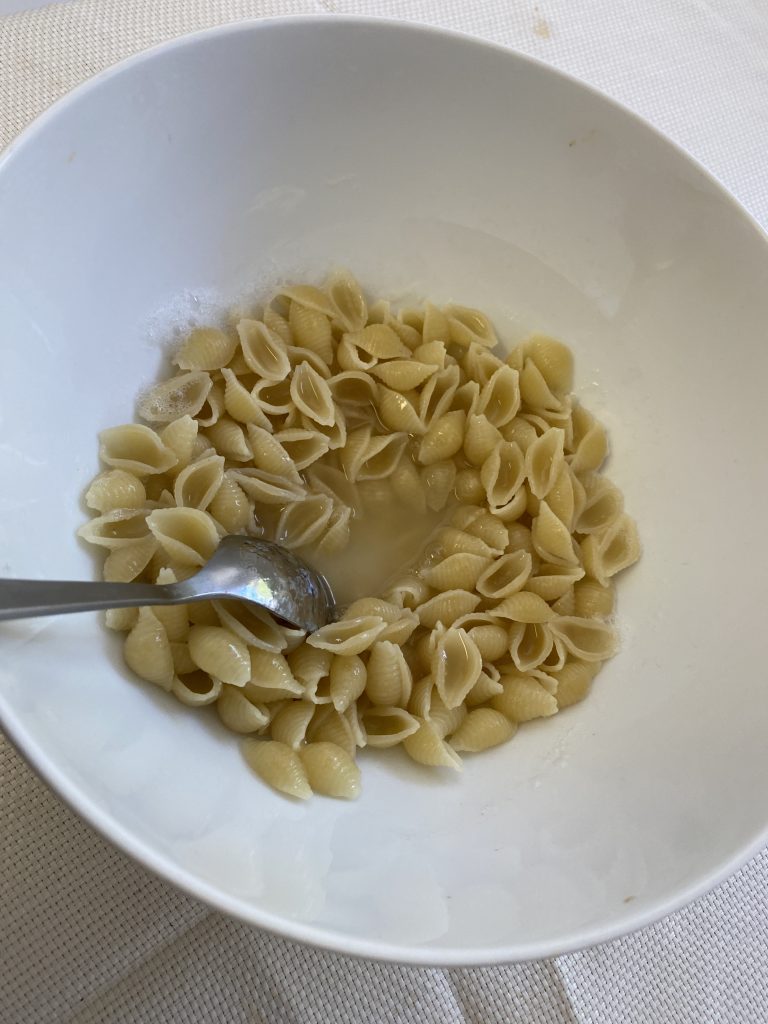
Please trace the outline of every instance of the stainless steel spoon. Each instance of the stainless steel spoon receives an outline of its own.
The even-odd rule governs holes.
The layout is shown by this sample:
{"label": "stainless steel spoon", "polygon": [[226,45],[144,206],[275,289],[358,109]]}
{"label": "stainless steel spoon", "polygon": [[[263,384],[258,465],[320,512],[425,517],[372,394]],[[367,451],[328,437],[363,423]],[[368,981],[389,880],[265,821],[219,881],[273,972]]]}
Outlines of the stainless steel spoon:
{"label": "stainless steel spoon", "polygon": [[289,625],[311,632],[330,622],[336,613],[333,594],[325,579],[291,552],[272,542],[232,535],[224,537],[208,563],[190,578],[178,583],[161,585],[138,583],[58,582],[27,580],[0,580],[0,621],[72,612],[147,605],[180,604],[214,598],[233,598],[251,602],[264,608]]}

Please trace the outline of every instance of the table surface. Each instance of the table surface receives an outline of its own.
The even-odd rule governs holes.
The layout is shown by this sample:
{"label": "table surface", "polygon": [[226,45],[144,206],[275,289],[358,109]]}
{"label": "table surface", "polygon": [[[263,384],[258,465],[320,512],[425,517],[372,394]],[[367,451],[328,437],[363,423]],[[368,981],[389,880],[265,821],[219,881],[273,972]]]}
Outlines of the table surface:
{"label": "table surface", "polygon": [[[760,1024],[768,1019],[768,850],[705,899],[634,936],[582,953],[526,965],[459,971],[423,970],[355,961],[291,944],[223,917],[146,872],[91,831],[35,777],[18,755],[0,738],[0,1024],[224,1022],[404,1022],[610,1024]],[[543,58],[595,85],[634,109],[681,144],[720,178],[764,226],[768,226],[768,2],[761,0],[384,0],[73,0],[40,10],[43,0],[0,0],[0,147],[56,97],[108,64],[169,36],[237,18],[283,13],[366,13],[425,21],[471,32]]]}

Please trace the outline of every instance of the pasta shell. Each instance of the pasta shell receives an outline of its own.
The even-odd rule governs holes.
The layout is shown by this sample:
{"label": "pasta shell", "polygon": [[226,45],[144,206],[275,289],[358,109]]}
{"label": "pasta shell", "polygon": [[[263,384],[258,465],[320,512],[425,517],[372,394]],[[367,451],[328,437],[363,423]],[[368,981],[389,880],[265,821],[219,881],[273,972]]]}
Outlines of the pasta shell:
{"label": "pasta shell", "polygon": [[[152,606],[153,613],[163,625],[170,641],[181,641],[187,637],[189,630],[189,621],[188,608],[184,605],[173,604]],[[156,582],[160,586],[175,583],[177,578],[170,569],[162,569],[157,577]],[[182,674],[177,667],[176,668],[177,674]]]}
{"label": "pasta shell", "polygon": [[262,689],[279,691],[282,696],[289,696],[302,695],[302,686],[295,678],[287,660],[282,654],[274,652],[251,648],[249,652],[250,658],[250,681],[247,686],[254,685]]}
{"label": "pasta shell", "polygon": [[191,461],[199,430],[198,423],[191,416],[185,415],[167,425],[160,433],[162,443],[173,452],[177,460],[173,469],[177,470],[185,466]]}
{"label": "pasta shell", "polygon": [[528,480],[531,492],[540,499],[545,497],[553,487],[564,464],[564,431],[556,428],[550,428],[528,447],[525,454],[525,474]]}
{"label": "pasta shell", "polygon": [[99,434],[100,447],[99,456],[104,463],[114,468],[124,470],[140,477],[155,474],[164,473],[176,464],[177,458],[174,452],[165,446],[155,431],[148,427],[138,424],[128,424],[106,429]]}
{"label": "pasta shell", "polygon": [[494,450],[502,438],[498,428],[492,424],[484,414],[468,416],[463,446],[465,456],[472,465],[480,467]]}
{"label": "pasta shell", "polygon": [[413,351],[412,358],[418,362],[435,366],[439,369],[444,369],[446,365],[447,350],[443,341],[435,340],[419,345]]}
{"label": "pasta shell", "polygon": [[454,490],[457,476],[456,467],[453,461],[447,459],[424,467],[421,474],[421,479],[424,489],[427,506],[433,511],[440,511],[445,508]]}
{"label": "pasta shell", "polygon": [[314,286],[301,284],[282,287],[278,294],[292,301],[291,302],[323,314],[331,319],[335,313],[335,308],[329,296],[322,290]]}
{"label": "pasta shell", "polygon": [[433,723],[424,719],[417,719],[419,726],[418,730],[405,738],[403,742],[403,747],[413,761],[427,766],[448,767],[458,771],[463,770],[460,758],[444,740]]}
{"label": "pasta shell", "polygon": [[377,749],[383,749],[391,747],[403,742],[407,737],[413,735],[419,728],[419,721],[402,707],[372,707],[365,710],[362,714],[362,723],[366,733],[368,746]]}
{"label": "pasta shell", "polygon": [[248,649],[243,641],[232,632],[222,627],[194,625],[190,628],[188,638],[189,652],[196,665],[204,671],[228,684],[240,687],[251,679],[251,667]]}
{"label": "pasta shell", "polygon": [[368,317],[368,310],[365,298],[360,286],[353,276],[347,270],[341,270],[333,273],[326,283],[326,288],[330,302],[334,310],[334,319],[344,331],[351,332],[361,330],[366,324]]}
{"label": "pasta shell", "polygon": [[137,404],[138,415],[149,422],[156,423],[168,423],[184,416],[192,417],[198,414],[202,408],[212,387],[212,380],[208,373],[199,371],[181,374],[158,384],[142,395]]}
{"label": "pasta shell", "polygon": [[397,392],[408,391],[419,387],[431,376],[436,372],[437,367],[432,364],[418,362],[412,359],[393,360],[376,366],[372,369],[371,373],[389,388]]}
{"label": "pasta shell", "polygon": [[228,415],[234,420],[242,424],[254,423],[263,428],[271,431],[271,423],[256,398],[238,379],[231,369],[225,368],[221,372],[225,383],[224,392],[224,408]]}
{"label": "pasta shell", "polygon": [[519,378],[520,394],[525,405],[534,410],[558,410],[560,406],[560,400],[550,389],[544,377],[535,362],[530,358],[526,358]]}
{"label": "pasta shell", "polygon": [[452,340],[448,318],[443,311],[431,303],[425,303],[421,332],[425,343],[439,340],[447,344]]}
{"label": "pasta shell", "polygon": [[570,706],[583,700],[589,692],[593,680],[600,667],[600,663],[588,663],[580,661],[568,661],[557,675],[557,685],[556,696],[557,704],[560,709]]}
{"label": "pasta shell", "polygon": [[462,628],[450,627],[438,641],[432,660],[432,673],[435,683],[435,688],[446,707],[450,709],[459,706],[476,683],[482,669],[482,658],[475,644]]}
{"label": "pasta shell", "polygon": [[457,528],[451,526],[441,528],[437,535],[437,542],[439,549],[446,555],[460,553],[467,553],[481,556],[490,559],[501,553],[500,549],[492,548],[480,538]]}
{"label": "pasta shell", "polygon": [[527,590],[550,602],[557,600],[563,596],[573,587],[574,583],[584,577],[584,570],[577,566],[561,566],[544,563],[539,566],[536,576],[530,578],[525,585]]}
{"label": "pasta shell", "polygon": [[329,449],[329,439],[317,431],[299,428],[292,428],[277,432],[274,436],[288,456],[295,470],[303,470],[321,458]]}
{"label": "pasta shell", "polygon": [[354,758],[357,746],[351,724],[347,717],[339,713],[330,704],[317,708],[307,732],[307,739],[309,743],[325,742],[334,744],[346,752],[350,757]]}
{"label": "pasta shell", "polygon": [[324,534],[317,543],[315,549],[317,553],[326,555],[335,554],[343,550],[349,543],[351,531],[350,527],[352,511],[349,507],[338,507],[333,510]]}
{"label": "pasta shell", "polygon": [[282,743],[274,741],[251,739],[243,740],[242,747],[243,755],[251,768],[260,778],[279,792],[302,799],[310,798],[312,792],[303,763],[298,753]]}
{"label": "pasta shell", "polygon": [[386,641],[373,643],[367,666],[366,694],[374,705],[381,706],[406,706],[410,697],[412,686],[412,675],[403,655],[402,649],[394,643]]}
{"label": "pasta shell", "polygon": [[444,310],[448,323],[450,342],[465,346],[477,346],[492,348],[497,344],[497,338],[489,319],[477,309],[460,305],[450,304]]}
{"label": "pasta shell", "polygon": [[433,420],[438,420],[450,410],[452,402],[460,383],[460,372],[458,366],[452,365],[440,370],[430,377],[422,388],[419,398],[418,417],[424,427],[429,427]]}
{"label": "pasta shell", "polygon": [[316,710],[316,705],[306,700],[291,700],[284,705],[271,720],[270,727],[271,738],[295,750],[299,749],[305,740],[309,724]]}
{"label": "pasta shell", "polygon": [[211,517],[202,511],[190,508],[155,509],[147,518],[147,525],[163,549],[174,560],[182,565],[201,566],[206,563],[218,546],[219,534]]}
{"label": "pasta shell", "polygon": [[157,542],[152,535],[148,535],[136,541],[110,551],[104,563],[103,575],[106,582],[132,582],[145,570],[157,549]]}
{"label": "pasta shell", "polygon": [[333,502],[325,495],[316,495],[299,502],[288,505],[284,508],[279,518],[275,536],[276,541],[291,550],[309,545],[317,541],[326,529],[333,511]]}
{"label": "pasta shell", "polygon": [[574,548],[572,536],[567,528],[553,513],[546,501],[541,501],[538,515],[534,518],[531,532],[534,548],[543,561],[558,565],[569,565],[578,564],[578,556]]}
{"label": "pasta shell", "polygon": [[458,387],[454,395],[451,405],[453,410],[459,410],[464,411],[467,417],[476,415],[480,396],[480,385],[475,381],[471,380]]}
{"label": "pasta shell", "polygon": [[288,664],[294,676],[309,692],[314,693],[321,679],[329,676],[333,656],[328,651],[309,646],[305,642],[288,655]]}
{"label": "pasta shell", "polygon": [[418,452],[418,461],[424,465],[430,465],[443,460],[449,459],[460,451],[462,446],[464,437],[465,413],[460,410],[453,410],[433,420],[421,441]]}
{"label": "pasta shell", "polygon": [[329,366],[333,361],[334,351],[330,320],[326,315],[316,310],[292,301],[289,312],[289,324],[296,345],[314,352]]}
{"label": "pasta shell", "polygon": [[249,701],[241,689],[232,686],[224,685],[216,702],[216,710],[223,724],[232,731],[241,734],[255,733],[264,730],[269,723],[269,716],[265,709]]}
{"label": "pasta shell", "polygon": [[208,511],[223,528],[226,533],[238,533],[245,528],[251,519],[252,507],[248,497],[230,473],[225,473],[219,488],[208,506]]}
{"label": "pasta shell", "polygon": [[485,613],[472,613],[456,620],[454,626],[459,627],[465,630],[478,649],[484,662],[493,662],[507,654],[509,644],[507,628],[494,621],[490,615]]}
{"label": "pasta shell", "polygon": [[613,656],[617,649],[617,640],[614,631],[606,624],[597,620],[566,616],[559,616],[549,625],[554,636],[559,639],[572,655],[582,661],[603,661]]}
{"label": "pasta shell", "polygon": [[146,537],[149,529],[146,509],[117,509],[103,515],[95,517],[76,531],[82,539],[89,543],[112,550],[132,546],[137,541]]}
{"label": "pasta shell", "polygon": [[336,356],[339,367],[345,372],[368,372],[377,364],[377,357],[364,352],[355,345],[353,339],[355,335],[348,334],[343,337],[336,350]]}
{"label": "pasta shell", "polygon": [[467,696],[466,701],[467,707],[471,707],[485,703],[498,694],[503,692],[503,687],[499,679],[499,674],[497,669],[495,678],[490,674],[489,670],[490,666],[485,666],[474,686]]}
{"label": "pasta shell", "polygon": [[500,441],[481,467],[480,475],[491,511],[504,507],[512,500],[522,485],[525,473],[524,457],[519,447],[513,442]]}
{"label": "pasta shell", "polygon": [[128,631],[134,626],[138,618],[138,608],[121,608],[117,609],[108,609],[105,614],[105,625],[109,628],[118,631]]}
{"label": "pasta shell", "polygon": [[491,548],[498,552],[504,551],[507,547],[509,539],[509,530],[501,520],[490,512],[482,511],[463,527],[467,533],[479,537]]}
{"label": "pasta shell", "polygon": [[635,562],[640,556],[640,547],[636,524],[629,516],[623,515],[616,519],[602,534],[591,534],[584,539],[582,550],[585,568],[601,585],[606,586],[612,577]]}
{"label": "pasta shell", "polygon": [[520,407],[521,397],[519,376],[517,371],[506,365],[501,365],[494,373],[482,389],[478,408],[478,412],[483,413],[494,426],[500,428],[514,419]]}
{"label": "pasta shell", "polygon": [[577,532],[585,534],[598,533],[606,529],[622,515],[623,509],[623,499],[620,491],[611,482],[600,476],[595,476],[589,481],[585,495],[585,502],[576,526]]}
{"label": "pasta shell", "polygon": [[329,427],[321,425],[307,417],[302,415],[300,425],[302,428],[316,431],[326,438],[330,450],[335,450],[345,446],[347,439],[346,417],[340,408],[336,408],[335,413],[335,419],[333,425]]}
{"label": "pasta shell", "polygon": [[330,692],[332,703],[336,710],[342,713],[363,694],[366,686],[367,673],[365,664],[358,655],[338,655],[333,657],[330,667]]}
{"label": "pasta shell", "polygon": [[189,650],[187,643],[183,641],[172,641],[170,645],[174,668],[174,671],[177,677],[183,676],[187,676],[200,671],[192,659]]}
{"label": "pasta shell", "polygon": [[393,493],[398,500],[405,506],[418,514],[425,515],[427,507],[425,487],[416,467],[409,458],[401,458],[391,475],[390,480]]}
{"label": "pasta shell", "polygon": [[525,591],[521,591],[504,598],[501,602],[493,607],[490,611],[495,617],[522,623],[540,623],[552,621],[556,616],[545,600],[536,594]]}
{"label": "pasta shell", "polygon": [[337,654],[349,655],[358,654],[370,647],[386,627],[386,623],[377,616],[364,616],[328,624],[307,637],[308,645]]}
{"label": "pasta shell", "polygon": [[377,359],[410,358],[412,352],[400,339],[397,334],[391,327],[384,324],[371,324],[358,331],[347,333],[343,338],[356,348]]}
{"label": "pasta shell", "polygon": [[425,428],[417,411],[407,397],[382,385],[378,387],[377,398],[377,407],[379,416],[383,424],[391,430],[399,431],[416,436],[424,434]]}
{"label": "pasta shell", "polygon": [[254,424],[249,424],[247,430],[253,461],[257,469],[276,476],[283,477],[301,486],[301,478],[291,457],[277,436]]}
{"label": "pasta shell", "polygon": [[268,611],[253,604],[236,600],[219,600],[213,602],[213,607],[220,623],[251,647],[277,654],[286,647],[285,636]]}
{"label": "pasta shell", "polygon": [[609,586],[603,586],[593,579],[587,578],[577,583],[574,589],[574,614],[580,617],[587,618],[608,616],[613,612],[615,595],[613,589]]}
{"label": "pasta shell", "polygon": [[487,348],[475,342],[471,342],[461,362],[465,374],[471,380],[477,382],[479,386],[484,386],[492,376],[505,363]]}
{"label": "pasta shell", "polygon": [[575,406],[572,415],[574,452],[570,461],[571,470],[575,474],[580,474],[598,469],[608,454],[608,446],[607,437],[604,429],[583,406]]}
{"label": "pasta shell", "polygon": [[286,416],[294,411],[294,405],[290,390],[290,382],[286,379],[279,381],[263,379],[257,382],[251,393],[261,409],[268,416]]}
{"label": "pasta shell", "polygon": [[[217,452],[228,459],[239,462],[250,462],[252,458],[252,452],[247,440],[242,426],[227,416],[222,416],[213,424],[206,428],[206,435]],[[253,423],[248,427],[253,430]]]}
{"label": "pasta shell", "polygon": [[573,387],[573,355],[568,347],[555,339],[545,336],[536,335],[524,343],[525,354],[533,361],[551,392],[559,396],[571,391]]}
{"label": "pasta shell", "polygon": [[225,403],[225,387],[222,381],[215,381],[209,391],[207,396],[196,417],[199,425],[205,427],[210,426],[218,421],[224,411]]}
{"label": "pasta shell", "polygon": [[405,609],[413,610],[428,600],[431,592],[425,582],[414,575],[410,574],[395,581],[384,596],[388,601]]}
{"label": "pasta shell", "polygon": [[[509,631],[510,645],[510,654],[515,666],[522,674],[537,668],[545,662],[554,646],[554,639],[551,631],[546,623],[525,623],[517,621],[512,621]],[[507,600],[514,600],[516,596]]]}
{"label": "pasta shell", "polygon": [[252,469],[244,469],[231,471],[231,477],[252,500],[267,505],[281,505],[302,500],[306,493],[303,486],[278,474],[272,474],[264,471]]}
{"label": "pasta shell", "polygon": [[499,601],[512,595],[523,589],[529,578],[532,568],[532,560],[530,554],[522,550],[503,555],[485,568],[476,583],[478,592],[489,599]]}
{"label": "pasta shell", "polygon": [[339,372],[327,381],[335,402],[347,406],[367,408],[366,407],[375,405],[377,398],[377,386],[370,374],[357,370]]}
{"label": "pasta shell", "polygon": [[212,677],[207,673],[202,671],[195,671],[191,673],[175,677],[171,687],[172,694],[183,704],[190,707],[200,707],[215,703],[222,692],[223,684],[220,679]]}
{"label": "pasta shell", "polygon": [[440,562],[423,570],[421,574],[426,581],[428,585],[439,591],[455,590],[473,590],[479,577],[490,565],[491,561],[488,557],[465,552],[449,555]]}
{"label": "pasta shell", "polygon": [[440,622],[445,626],[450,626],[458,618],[475,610],[480,601],[480,597],[465,590],[451,590],[436,595],[420,605],[415,609],[422,626],[432,629]]}
{"label": "pasta shell", "polygon": [[115,469],[101,474],[93,480],[85,496],[86,506],[103,514],[120,509],[139,509],[145,506],[146,498],[146,493],[144,485],[136,476],[123,470]]}
{"label": "pasta shell", "polygon": [[170,692],[174,677],[174,668],[170,645],[165,629],[157,618],[149,608],[142,607],[139,611],[137,620],[126,637],[123,650],[125,660],[129,668],[139,677],[153,683]]}
{"label": "pasta shell", "polygon": [[307,362],[303,362],[295,369],[291,379],[290,388],[290,393],[296,408],[313,422],[330,427],[334,425],[336,418],[336,411],[332,394],[327,382]]}
{"label": "pasta shell", "polygon": [[291,367],[284,340],[261,321],[244,319],[236,325],[243,356],[249,368],[261,378],[267,381],[282,381],[289,375]]}
{"label": "pasta shell", "polygon": [[510,441],[516,442],[523,452],[527,451],[528,447],[533,444],[539,435],[534,425],[521,416],[517,416],[502,428],[501,432],[504,439]]}
{"label": "pasta shell", "polygon": [[478,708],[469,713],[457,730],[451,735],[451,745],[455,751],[479,752],[501,744],[512,738],[517,730],[517,724],[498,711],[492,708]]}
{"label": "pasta shell", "polygon": [[306,745],[299,753],[310,784],[314,791],[330,796],[348,799],[355,799],[360,793],[360,774],[359,769],[350,755],[336,744],[328,742],[317,742]]}
{"label": "pasta shell", "polygon": [[515,723],[520,723],[555,714],[558,709],[557,701],[539,682],[530,676],[520,675],[501,676],[503,692],[491,698],[491,707]]}
{"label": "pasta shell", "polygon": [[184,506],[204,510],[208,507],[220,488],[224,477],[224,457],[212,455],[191,464],[183,469],[176,478],[174,489],[174,496],[177,506]]}
{"label": "pasta shell", "polygon": [[[521,523],[511,523],[507,529],[507,552],[513,552],[523,550],[529,552],[532,556],[534,552],[534,545],[531,531],[528,527]],[[573,566],[567,566],[567,568],[573,568]]]}
{"label": "pasta shell", "polygon": [[272,332],[278,335],[287,347],[293,345],[293,337],[287,319],[281,315],[271,306],[267,305],[264,309],[262,319],[267,328]]}
{"label": "pasta shell", "polygon": [[234,356],[238,343],[236,338],[231,337],[221,330],[211,327],[198,327],[192,331],[175,355],[172,361],[183,370],[211,371],[224,367]]}

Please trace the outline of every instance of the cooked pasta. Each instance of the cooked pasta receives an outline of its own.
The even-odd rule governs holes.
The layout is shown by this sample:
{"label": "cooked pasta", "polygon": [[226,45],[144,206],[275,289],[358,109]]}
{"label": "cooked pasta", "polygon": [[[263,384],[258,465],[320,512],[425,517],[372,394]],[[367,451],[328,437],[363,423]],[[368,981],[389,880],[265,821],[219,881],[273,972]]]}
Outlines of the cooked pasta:
{"label": "cooked pasta", "polygon": [[223,536],[234,533],[265,537],[293,549],[327,575],[342,606],[340,618],[309,635],[287,627],[258,606],[232,600],[109,611],[107,627],[124,632],[124,659],[134,672],[189,707],[214,706],[221,724],[240,737],[245,761],[264,782],[283,794],[306,800],[313,792],[351,799],[360,793],[359,750],[400,747],[419,765],[462,769],[460,754],[484,751],[510,741],[522,723],[552,715],[586,697],[601,666],[616,652],[614,577],[640,557],[638,534],[618,488],[599,471],[609,449],[604,427],[573,396],[573,356],[562,342],[537,334],[504,354],[489,319],[476,309],[456,304],[397,310],[386,301],[369,302],[349,271],[331,273],[324,287],[285,284],[257,315],[193,328],[171,359],[176,372],[144,393],[136,405],[141,421],[102,431],[99,452],[104,467],[84,495],[93,518],[78,531],[83,539],[105,550],[105,580],[168,583],[187,578],[209,559]]}

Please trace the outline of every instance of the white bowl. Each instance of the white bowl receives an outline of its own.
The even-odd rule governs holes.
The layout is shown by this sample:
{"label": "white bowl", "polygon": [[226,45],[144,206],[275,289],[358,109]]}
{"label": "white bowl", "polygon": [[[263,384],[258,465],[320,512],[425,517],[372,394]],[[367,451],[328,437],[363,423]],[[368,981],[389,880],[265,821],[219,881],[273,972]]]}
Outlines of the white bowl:
{"label": "white bowl", "polygon": [[576,349],[578,394],[609,426],[613,448],[610,468],[640,526],[645,556],[620,586],[621,649],[583,705],[522,730],[511,746],[468,760],[463,778],[428,772],[390,752],[363,758],[364,795],[352,805],[319,798],[299,807],[267,790],[243,765],[236,742],[209,720],[130,678],[115,639],[94,614],[8,624],[0,628],[0,712],[12,740],[49,783],[96,828],[151,869],[217,908],[284,935],[344,952],[416,963],[473,964],[551,955],[617,936],[673,910],[725,877],[766,841],[768,688],[765,678],[768,464],[764,406],[768,366],[768,245],[741,208],[689,158],[629,113],[574,81],[508,51],[431,29],[366,21],[304,18],[233,26],[172,42],[100,75],[47,112],[0,159],[0,318],[4,410],[0,436],[0,573],[17,577],[92,578],[96,563],[76,539],[83,487],[97,468],[97,431],[132,418],[135,394],[157,375],[172,328],[279,276],[319,276],[332,264],[349,264],[373,293],[403,299],[457,300],[489,310],[508,341],[536,328],[562,337]]}

